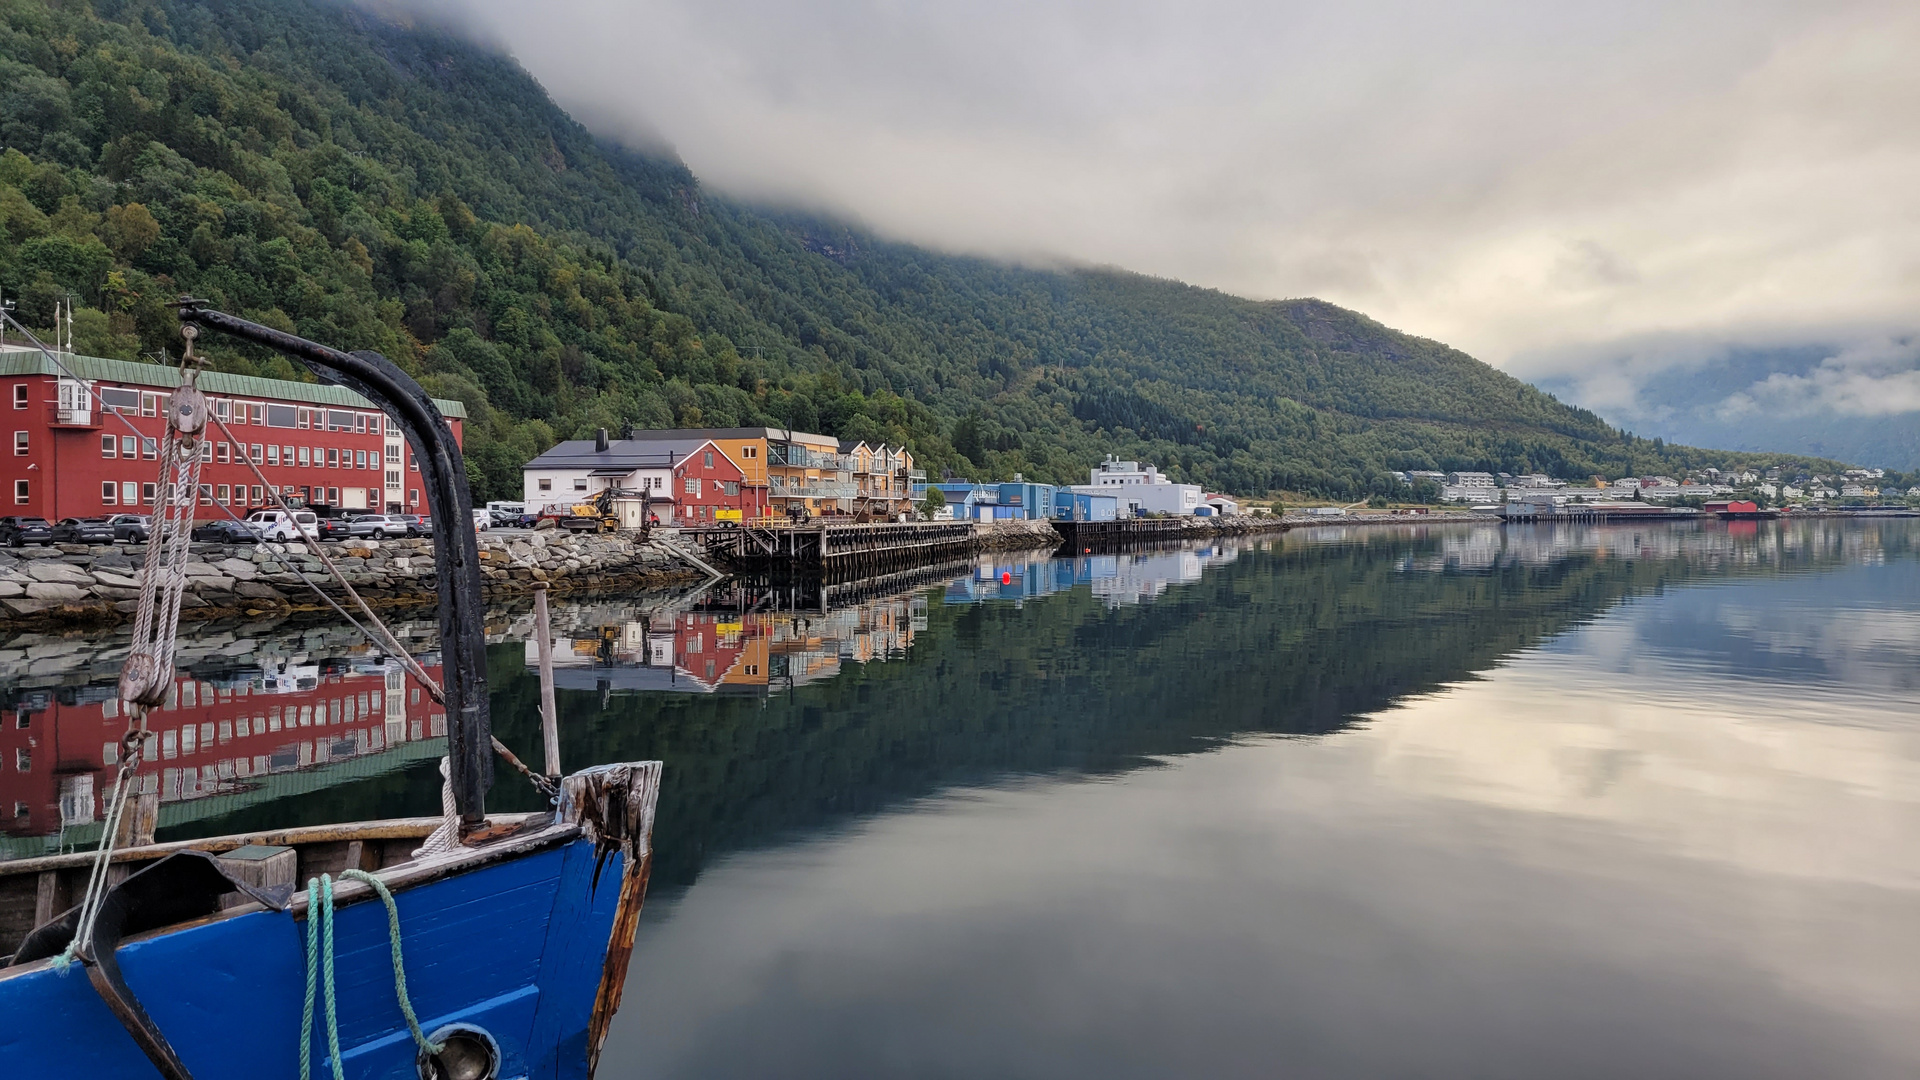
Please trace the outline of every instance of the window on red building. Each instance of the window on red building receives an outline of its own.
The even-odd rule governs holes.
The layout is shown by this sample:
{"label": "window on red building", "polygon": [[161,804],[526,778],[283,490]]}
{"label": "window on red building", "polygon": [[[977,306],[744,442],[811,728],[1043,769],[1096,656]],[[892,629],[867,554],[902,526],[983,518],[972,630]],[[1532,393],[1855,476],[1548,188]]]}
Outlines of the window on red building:
{"label": "window on red building", "polygon": [[338,450],[334,448],[328,448],[326,452],[326,461],[328,467],[338,467],[339,462],[338,457]]}
{"label": "window on red building", "polygon": [[118,441],[116,436],[109,434],[101,434],[101,453],[103,458],[116,458]]}
{"label": "window on red building", "polygon": [[25,456],[29,454],[30,436],[28,431],[16,431],[13,437],[14,455],[19,456]]}
{"label": "window on red building", "polygon": [[139,486],[137,482],[128,481],[121,484],[121,504],[132,506],[137,504]]}
{"label": "window on red building", "polygon": [[224,441],[217,444],[216,457],[216,462],[224,464],[230,462],[230,444]]}
{"label": "window on red building", "polygon": [[18,383],[13,386],[13,408],[18,409],[28,409],[30,391],[27,383]]}
{"label": "window on red building", "polygon": [[152,393],[142,393],[141,398],[140,415],[147,417],[157,416],[158,411],[159,395]]}
{"label": "window on red building", "polygon": [[16,504],[25,504],[30,502],[30,494],[29,481],[25,479],[19,479],[14,482],[14,500]]}
{"label": "window on red building", "polygon": [[229,485],[223,484],[219,484],[216,490],[216,502],[221,505],[225,505],[229,503],[230,499],[230,490]]}
{"label": "window on red building", "polygon": [[147,505],[155,504],[157,491],[155,483],[149,482],[141,484],[141,502]]}
{"label": "window on red building", "polygon": [[138,440],[137,436],[128,435],[121,437],[121,456],[131,460],[136,456]]}
{"label": "window on red building", "polygon": [[117,505],[118,484],[109,480],[102,483],[101,496],[104,505]]}
{"label": "window on red building", "polygon": [[152,438],[143,438],[141,445],[141,456],[145,459],[151,460],[157,458],[157,440]]}
{"label": "window on red building", "polygon": [[203,484],[199,486],[199,501],[202,506],[212,505],[213,491],[211,485]]}
{"label": "window on red building", "polygon": [[309,448],[305,446],[298,447],[298,462],[300,467],[306,467],[310,465],[309,452]]}
{"label": "window on red building", "polygon": [[264,460],[262,444],[252,444],[251,449],[251,456],[250,460],[255,464],[261,464]]}
{"label": "window on red building", "polygon": [[268,445],[266,448],[266,463],[270,466],[278,466],[280,463],[280,447],[277,445]]}

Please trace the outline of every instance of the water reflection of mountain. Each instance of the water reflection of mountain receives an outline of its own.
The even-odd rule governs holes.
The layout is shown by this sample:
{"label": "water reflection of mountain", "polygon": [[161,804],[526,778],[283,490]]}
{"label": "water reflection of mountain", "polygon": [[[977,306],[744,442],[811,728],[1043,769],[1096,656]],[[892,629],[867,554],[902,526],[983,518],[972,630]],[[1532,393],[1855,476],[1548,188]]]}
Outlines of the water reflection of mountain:
{"label": "water reflection of mountain", "polygon": [[[1906,523],[1811,523],[1732,529],[1720,526],[1590,528],[1565,526],[1323,530],[1218,546],[1067,559],[995,555],[927,587],[821,610],[821,600],[742,586],[721,592],[554,606],[564,761],[569,764],[659,756],[668,764],[660,821],[661,879],[688,882],[707,859],[959,786],[1026,774],[1123,770],[1249,733],[1319,734],[1402,698],[1463,678],[1644,591],[1729,574],[1769,576],[1910,555],[1914,530]],[[240,776],[238,752],[222,749],[220,719],[196,717],[196,750],[225,756],[194,763],[197,795],[172,804],[168,836],[437,811],[436,741],[397,740],[381,720],[380,743],[327,743],[328,765],[318,763],[322,732],[297,733],[315,745],[314,761],[280,774]],[[361,648],[344,630],[256,628],[192,642],[199,681],[214,684],[213,707],[248,717],[248,738],[288,741],[286,727],[258,734],[255,691],[222,701],[213,667],[249,670]],[[511,746],[537,747],[537,682],[529,666],[530,614],[515,610],[490,618],[490,679],[497,730]],[[69,666],[59,686],[31,685],[25,648],[0,653],[0,684],[11,703],[25,692],[93,696],[93,754],[116,724],[99,713],[118,663],[110,647]],[[534,809],[536,796],[504,772],[490,801],[500,809]],[[305,692],[360,707],[349,664],[336,681]],[[57,790],[24,801],[58,807]],[[429,648],[430,627],[406,628]]]}
{"label": "water reflection of mountain", "polygon": [[[661,813],[660,872],[666,881],[690,881],[706,859],[940,791],[1025,774],[1122,770],[1248,733],[1314,734],[1332,731],[1399,698],[1459,680],[1607,610],[1625,597],[1726,574],[1786,574],[1912,550],[1907,524],[1852,525],[1815,522],[1755,530],[1543,527],[1366,529],[1342,536],[1308,533],[1231,546],[1195,562],[1199,552],[1149,553],[1133,565],[1167,567],[1165,576],[1096,592],[1098,581],[1122,582],[1133,569],[1094,560],[1000,559],[936,590],[910,651],[885,663],[842,665],[836,678],[750,701],[713,694],[562,695],[563,739],[573,759],[660,756],[669,766]],[[496,684],[503,724],[521,723],[520,740],[531,739],[535,684],[524,677]],[[524,674],[525,654],[516,648],[513,666]]]}

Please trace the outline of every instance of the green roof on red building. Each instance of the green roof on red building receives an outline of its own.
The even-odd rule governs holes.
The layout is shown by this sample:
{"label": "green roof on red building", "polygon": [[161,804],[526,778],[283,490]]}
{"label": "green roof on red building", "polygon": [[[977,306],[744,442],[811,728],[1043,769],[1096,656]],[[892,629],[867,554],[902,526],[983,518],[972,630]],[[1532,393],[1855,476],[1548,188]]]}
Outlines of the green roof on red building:
{"label": "green roof on red building", "polygon": [[[128,361],[59,352],[59,365],[36,349],[9,345],[0,350],[0,377],[31,375],[60,376],[70,374],[81,379],[170,389],[180,384],[178,369],[149,362]],[[357,393],[339,386],[206,371],[198,378],[201,391],[216,396],[271,399],[342,408],[376,409],[376,405]],[[446,417],[465,419],[468,413],[463,403],[457,400],[433,398],[434,403]]]}

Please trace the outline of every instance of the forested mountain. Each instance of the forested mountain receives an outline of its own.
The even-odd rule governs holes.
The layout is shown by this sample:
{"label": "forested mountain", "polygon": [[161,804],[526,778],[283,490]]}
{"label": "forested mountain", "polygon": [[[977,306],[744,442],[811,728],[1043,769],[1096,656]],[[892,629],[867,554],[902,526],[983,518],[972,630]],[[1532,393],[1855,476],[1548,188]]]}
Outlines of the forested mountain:
{"label": "forested mountain", "polygon": [[[1687,449],[1631,437],[1459,352],[1317,301],[1255,302],[1126,272],[1029,270],[882,241],[840,224],[740,204],[705,193],[684,165],[597,142],[513,62],[433,29],[401,25],[350,6],[287,0],[0,0],[0,285],[28,323],[46,325],[61,294],[77,297],[80,350],[129,359],[179,345],[166,301],[183,292],[339,347],[378,349],[472,411],[468,464],[480,497],[519,492],[518,464],[556,440],[604,427],[767,423],[911,445],[931,472],[1073,480],[1108,452],[1158,462],[1176,477],[1247,495],[1282,489],[1341,497],[1386,490],[1385,470],[1423,468],[1622,474],[1787,458]],[[225,350],[218,361],[230,369],[296,377],[282,359]]]}

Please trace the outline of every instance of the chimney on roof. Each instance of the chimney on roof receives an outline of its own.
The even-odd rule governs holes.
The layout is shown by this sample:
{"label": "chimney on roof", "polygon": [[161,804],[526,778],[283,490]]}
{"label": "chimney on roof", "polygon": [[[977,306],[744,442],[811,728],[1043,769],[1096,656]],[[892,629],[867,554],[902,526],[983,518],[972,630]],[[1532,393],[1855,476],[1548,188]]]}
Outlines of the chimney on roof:
{"label": "chimney on roof", "polygon": [[598,428],[596,436],[596,450],[602,452],[609,450],[609,441],[607,429],[603,428]]}

